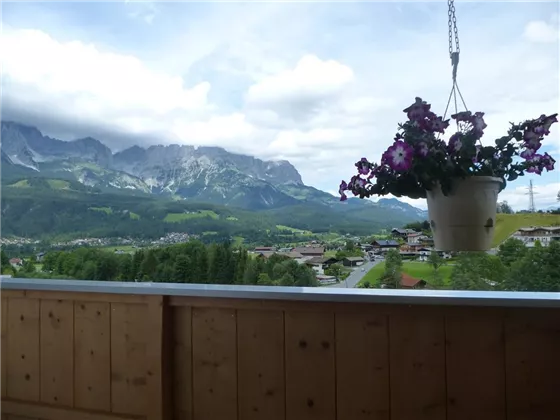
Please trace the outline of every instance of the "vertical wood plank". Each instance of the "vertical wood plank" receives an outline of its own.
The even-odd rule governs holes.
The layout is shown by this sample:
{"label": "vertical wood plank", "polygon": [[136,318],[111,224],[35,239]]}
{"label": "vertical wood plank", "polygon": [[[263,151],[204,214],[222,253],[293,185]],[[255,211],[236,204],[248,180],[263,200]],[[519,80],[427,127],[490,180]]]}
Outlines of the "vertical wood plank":
{"label": "vertical wood plank", "polygon": [[171,338],[171,332],[168,325],[170,318],[167,305],[167,300],[162,296],[154,295],[148,297],[146,319],[147,323],[144,326],[144,337],[147,337],[146,350],[146,359],[144,369],[146,373],[147,386],[145,398],[146,398],[146,412],[147,420],[157,420],[168,419],[172,416],[171,375],[171,370],[167,369],[171,366],[171,350],[169,341]]}
{"label": "vertical wood plank", "polygon": [[508,420],[528,420],[532,419],[547,420],[557,420],[560,416],[560,407],[558,403],[558,392],[560,388],[560,311],[556,309],[528,309],[516,308],[510,310],[506,319],[505,332],[506,352],[507,416]]}
{"label": "vertical wood plank", "polygon": [[336,356],[337,378],[337,407],[338,419],[371,419],[388,420],[390,416],[389,361],[388,348],[388,332],[387,317],[382,314],[370,314],[336,313]]}
{"label": "vertical wood plank", "polygon": [[174,339],[174,360],[173,364],[174,368],[174,384],[173,388],[174,396],[175,417],[179,420],[193,420],[192,381],[192,311],[191,307],[175,307],[173,319]]}
{"label": "vertical wood plank", "polygon": [[39,299],[11,298],[8,307],[8,330],[10,334],[7,349],[7,397],[32,402],[38,402],[40,398],[40,305]]}
{"label": "vertical wood plank", "polygon": [[210,308],[193,308],[192,321],[193,381],[193,411],[195,420],[232,419],[237,419],[237,371],[236,326],[235,311],[230,309]]}
{"label": "vertical wood plank", "polygon": [[110,304],[93,302],[74,302],[74,309],[75,316],[74,331],[75,340],[74,345],[75,363],[74,370],[75,398],[75,407],[78,408],[105,411],[111,411],[111,364],[110,341]]}
{"label": "vertical wood plank", "polygon": [[286,312],[285,317],[286,396],[286,418],[290,420],[334,420],[336,416],[335,357],[334,313],[300,312]]}
{"label": "vertical wood plank", "polygon": [[390,356],[391,412],[391,420],[406,420],[415,419],[444,420],[446,416],[446,387],[445,364],[444,331],[444,315],[430,308],[413,308],[409,310],[403,306],[402,310],[389,316]]}
{"label": "vertical wood plank", "polygon": [[8,298],[1,298],[1,350],[1,397],[4,398],[6,397],[7,383],[7,346],[8,330],[7,326],[8,322]]}
{"label": "vertical wood plank", "polygon": [[496,420],[505,419],[506,412],[505,401],[505,385],[503,319],[503,311],[492,309],[478,308],[474,311],[463,308],[449,310],[446,316],[446,354],[447,376],[447,400],[448,420]]}
{"label": "vertical wood plank", "polygon": [[146,327],[150,324],[147,318],[148,306],[141,304],[119,303],[111,303],[111,411],[118,413],[145,415],[148,409],[147,388],[148,363],[147,356],[147,340],[152,340],[151,331]]}
{"label": "vertical wood plank", "polygon": [[282,311],[238,310],[237,315],[238,351],[239,420],[256,420],[260,419],[275,420],[285,420],[284,345],[284,319]]}
{"label": "vertical wood plank", "polygon": [[47,403],[55,405],[73,406],[73,376],[74,357],[73,350],[73,335],[74,325],[73,302],[60,300],[40,300],[40,319],[41,373],[40,377],[41,389],[41,401]]}

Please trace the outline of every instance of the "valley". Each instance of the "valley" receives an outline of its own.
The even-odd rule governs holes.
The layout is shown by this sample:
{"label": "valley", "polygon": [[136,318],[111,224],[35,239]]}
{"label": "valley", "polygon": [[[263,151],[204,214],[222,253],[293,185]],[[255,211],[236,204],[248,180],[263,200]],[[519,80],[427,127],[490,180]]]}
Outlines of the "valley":
{"label": "valley", "polygon": [[218,147],[197,147],[182,145],[152,146],[145,148],[137,146],[115,153],[100,141],[90,137],[67,142],[45,136],[36,128],[13,122],[2,121],[2,236],[57,240],[67,240],[89,237],[133,237],[139,239],[158,239],[172,232],[182,232],[216,241],[237,237],[249,243],[289,241],[301,236],[306,240],[328,234],[368,235],[413,221],[425,220],[426,212],[395,199],[382,199],[377,202],[353,198],[345,202],[328,193],[304,184],[296,168],[287,161],[265,161],[249,156],[234,154]]}

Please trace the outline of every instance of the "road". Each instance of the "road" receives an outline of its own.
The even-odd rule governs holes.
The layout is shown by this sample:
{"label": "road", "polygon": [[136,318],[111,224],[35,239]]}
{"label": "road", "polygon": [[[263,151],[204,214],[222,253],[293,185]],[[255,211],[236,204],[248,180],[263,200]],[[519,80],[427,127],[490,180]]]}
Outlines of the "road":
{"label": "road", "polygon": [[[369,261],[363,264],[362,266],[356,267],[346,280],[336,284],[329,285],[326,287],[343,288],[354,288],[358,283],[367,273],[372,268],[384,260],[375,260],[373,261]],[[365,270],[362,272],[362,268]]]}

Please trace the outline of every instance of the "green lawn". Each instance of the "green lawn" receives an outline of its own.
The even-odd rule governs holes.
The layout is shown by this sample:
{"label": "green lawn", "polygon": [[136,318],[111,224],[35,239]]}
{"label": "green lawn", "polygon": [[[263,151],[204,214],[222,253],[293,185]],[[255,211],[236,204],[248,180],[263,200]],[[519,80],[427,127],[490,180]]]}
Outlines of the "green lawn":
{"label": "green lawn", "polygon": [[137,214],[133,212],[129,212],[130,219],[135,220],[139,220],[140,218],[141,217]]}
{"label": "green lawn", "polygon": [[544,214],[534,213],[532,214],[498,214],[497,217],[493,245],[494,247],[500,244],[521,227],[540,226],[560,226],[560,215]]}
{"label": "green lawn", "polygon": [[105,251],[110,252],[114,252],[118,250],[123,251],[128,253],[132,253],[139,249],[131,245],[121,245],[119,246],[113,246],[103,247],[99,248]]}
{"label": "green lawn", "polygon": [[228,216],[226,219],[226,220],[231,221],[237,221],[240,220],[236,217],[232,216]]}
{"label": "green lawn", "polygon": [[68,189],[70,188],[70,184],[68,181],[57,179],[47,179],[47,183],[48,183],[51,189]]}
{"label": "green lawn", "polygon": [[15,182],[15,183],[10,185],[11,187],[22,188],[29,188],[30,186],[29,181],[25,179]]}
{"label": "green lawn", "polygon": [[312,233],[311,231],[303,230],[287,226],[283,225],[276,225],[276,228],[279,230],[283,230],[288,231],[292,233],[297,233],[311,235]]}
{"label": "green lawn", "polygon": [[164,219],[165,222],[171,223],[175,223],[180,222],[186,220],[197,218],[210,217],[213,219],[218,219],[220,215],[211,210],[198,210],[200,211],[189,213],[168,213]]}
{"label": "green lawn", "polygon": [[112,214],[113,212],[113,210],[109,207],[90,207],[89,210],[101,212],[103,212],[107,214]]}
{"label": "green lawn", "polygon": [[[423,279],[429,283],[432,276],[433,269],[429,264],[422,262],[409,262],[403,262],[403,271],[413,277]],[[363,278],[360,282],[368,281],[371,283],[375,283],[380,278],[384,271],[386,263],[382,262],[372,268]],[[445,282],[449,281],[453,267],[452,265],[443,265],[439,270],[443,277]]]}

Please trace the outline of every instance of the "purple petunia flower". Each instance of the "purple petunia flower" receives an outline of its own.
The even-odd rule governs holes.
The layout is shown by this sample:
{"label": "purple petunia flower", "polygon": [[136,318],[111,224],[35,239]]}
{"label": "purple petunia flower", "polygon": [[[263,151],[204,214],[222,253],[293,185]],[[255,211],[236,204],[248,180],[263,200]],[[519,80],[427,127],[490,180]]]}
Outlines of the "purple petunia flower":
{"label": "purple petunia flower", "polygon": [[429,152],[429,150],[428,145],[424,142],[420,142],[417,146],[417,152],[420,156],[424,157],[428,156]]}
{"label": "purple petunia flower", "polygon": [[347,200],[347,196],[344,192],[348,190],[348,184],[343,180],[340,185],[339,187],[339,191],[338,191],[340,195],[340,201],[344,201]]}
{"label": "purple petunia flower", "polygon": [[541,175],[543,167],[542,162],[542,160],[543,156],[539,154],[535,154],[529,159],[527,159],[527,161],[531,166],[528,167],[526,171],[529,173],[534,173],[538,175]]}
{"label": "purple petunia flower", "polygon": [[544,167],[547,171],[551,171],[554,170],[554,165],[556,161],[547,153],[545,152],[541,160],[542,163]]}
{"label": "purple petunia flower", "polygon": [[409,170],[412,164],[413,149],[409,145],[402,141],[396,141],[392,146],[387,149],[383,156],[383,161],[392,169],[396,171],[405,171]]}
{"label": "purple petunia flower", "polygon": [[485,114],[482,112],[476,112],[473,116],[471,120],[472,125],[475,132],[482,134],[483,130],[487,127],[487,125],[484,120],[483,117]]}
{"label": "purple petunia flower", "polygon": [[429,112],[431,105],[428,104],[420,98],[416,97],[414,103],[402,111],[408,114],[407,115],[409,119],[414,121],[423,120],[425,117],[427,112]]}
{"label": "purple petunia flower", "polygon": [[457,153],[461,150],[462,146],[462,141],[461,137],[462,137],[461,133],[456,133],[451,136],[451,137],[448,144],[449,149],[451,153]]}
{"label": "purple petunia flower", "polygon": [[370,164],[366,158],[364,156],[360,161],[355,164],[355,165],[357,168],[359,173],[363,175],[368,175],[370,172]]}
{"label": "purple petunia flower", "polygon": [[451,118],[456,120],[458,122],[469,122],[471,121],[472,113],[469,111],[464,111],[456,114],[451,115]]}
{"label": "purple petunia flower", "polygon": [[526,148],[523,152],[520,153],[520,157],[524,159],[531,159],[535,154],[536,153],[534,149],[530,148]]}
{"label": "purple petunia flower", "polygon": [[438,117],[434,116],[435,118],[430,121],[430,127],[433,132],[444,133],[446,128],[449,126],[449,120],[443,120],[442,116]]}

